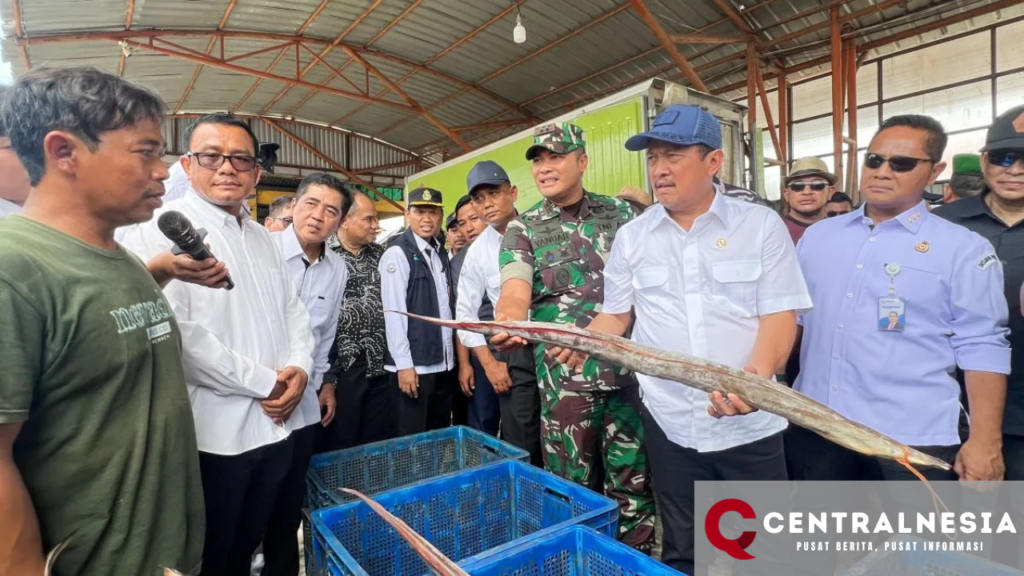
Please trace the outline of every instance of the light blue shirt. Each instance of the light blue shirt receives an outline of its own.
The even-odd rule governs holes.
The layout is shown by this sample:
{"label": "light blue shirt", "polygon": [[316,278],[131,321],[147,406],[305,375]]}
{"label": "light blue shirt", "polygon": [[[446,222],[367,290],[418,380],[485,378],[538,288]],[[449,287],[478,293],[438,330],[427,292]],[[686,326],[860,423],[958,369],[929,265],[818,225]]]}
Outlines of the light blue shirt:
{"label": "light blue shirt", "polygon": [[[848,214],[811,225],[797,246],[797,254],[815,307],[800,318],[803,330],[799,375],[793,388],[827,405],[847,417],[911,446],[958,445],[959,387],[954,375],[957,366],[964,370],[1009,374],[1008,310],[1003,291],[1003,270],[991,244],[978,234],[929,213],[923,202],[902,214],[873,228],[862,208]],[[900,265],[894,280],[895,294],[906,301],[904,331],[879,330],[879,298],[888,296],[890,280],[886,264]]]}

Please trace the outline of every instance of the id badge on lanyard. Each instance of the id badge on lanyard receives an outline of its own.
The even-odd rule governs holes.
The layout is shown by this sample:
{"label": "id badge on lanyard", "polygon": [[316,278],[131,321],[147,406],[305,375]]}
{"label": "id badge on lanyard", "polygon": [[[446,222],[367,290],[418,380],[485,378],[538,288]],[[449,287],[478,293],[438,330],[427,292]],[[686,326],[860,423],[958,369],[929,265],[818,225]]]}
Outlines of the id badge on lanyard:
{"label": "id badge on lanyard", "polygon": [[905,303],[904,299],[896,295],[895,284],[895,278],[900,272],[900,264],[892,263],[887,263],[884,268],[890,279],[888,294],[878,299],[878,327],[879,331],[900,332],[904,330],[906,321],[905,312]]}

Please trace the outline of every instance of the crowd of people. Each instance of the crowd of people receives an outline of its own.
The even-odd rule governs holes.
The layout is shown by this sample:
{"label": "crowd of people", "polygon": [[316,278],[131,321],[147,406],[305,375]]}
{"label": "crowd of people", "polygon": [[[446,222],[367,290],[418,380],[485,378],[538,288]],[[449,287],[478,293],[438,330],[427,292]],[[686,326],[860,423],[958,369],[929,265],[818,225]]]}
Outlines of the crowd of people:
{"label": "crowd of people", "polygon": [[[585,132],[569,122],[540,126],[523,154],[543,201],[520,212],[518,188],[502,165],[484,158],[469,170],[465,192],[419,187],[406,194],[406,229],[382,246],[374,200],[327,174],[310,174],[258,224],[246,206],[262,174],[259,142],[247,123],[226,113],[200,116],[184,134],[187,151],[173,167],[185,180],[180,198],[165,203],[164,104],[152,91],[91,68],[30,70],[3,94],[0,111],[0,211],[0,296],[0,532],[0,576],[42,574],[47,552],[64,543],[54,574],[157,575],[164,567],[207,576],[297,575],[305,475],[312,455],[463,423],[527,450],[532,464],[610,496],[619,504],[619,540],[649,554],[655,547],[655,514],[663,523],[662,561],[686,574],[695,574],[695,482],[705,480],[902,480],[910,473],[891,461],[854,453],[729,395],[712,394],[621,368],[578,351],[442,327],[401,313],[457,320],[528,320],[568,324],[707,359],[777,380],[861,423],[952,465],[952,471],[923,470],[930,480],[1024,479],[1023,253],[1017,241],[1024,217],[1024,105],[997,117],[978,156],[957,156],[942,207],[930,208],[924,194],[945,170],[946,132],[930,116],[895,116],[884,121],[867,148],[856,207],[819,158],[798,160],[786,178],[782,216],[757,196],[718,179],[725,160],[720,123],[708,110],[672,104],[623,146],[645,156],[652,195],[634,189],[612,197],[583,187],[589,159]],[[191,221],[215,257],[194,260],[161,231],[160,217],[174,211]],[[444,195],[460,195],[446,220]]]}

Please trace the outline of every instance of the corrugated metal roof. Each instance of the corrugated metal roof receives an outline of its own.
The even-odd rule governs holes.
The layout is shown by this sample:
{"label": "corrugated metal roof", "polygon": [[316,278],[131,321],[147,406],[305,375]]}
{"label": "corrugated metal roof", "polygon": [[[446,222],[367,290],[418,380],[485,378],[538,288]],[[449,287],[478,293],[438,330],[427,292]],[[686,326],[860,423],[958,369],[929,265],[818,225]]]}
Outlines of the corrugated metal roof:
{"label": "corrugated metal roof", "polygon": [[[528,37],[522,46],[511,41],[516,12],[507,0],[382,0],[332,0],[305,30],[309,49],[318,54],[345,32],[344,44],[364,53],[365,59],[449,127],[456,127],[531,115],[548,118],[651,77],[682,78],[675,64],[626,0],[523,0],[519,3]],[[242,71],[205,66],[184,101],[180,102],[197,68],[196,63],[139,49],[125,63],[124,76],[158,91],[172,108],[193,112],[239,108],[238,112],[301,119],[380,137],[406,150],[439,140],[443,132],[415,112],[268,79],[258,80]],[[282,44],[287,38],[236,37],[235,33],[294,35],[308,22],[321,0],[136,0],[132,22],[133,30],[214,31],[232,5],[225,27],[224,57],[233,58]],[[21,0],[24,33],[26,37],[67,36],[97,31],[123,31],[127,0]],[[861,17],[853,24],[860,43],[872,41],[957,13],[991,4],[998,0],[908,0]],[[299,49],[299,70],[309,68],[302,81],[406,105],[406,101],[337,47],[323,57],[326,67],[304,49]],[[764,43],[828,21],[825,0],[771,0],[741,14]],[[668,33],[742,34],[712,0],[646,0],[646,4]],[[115,39],[80,40],[27,45],[32,64],[89,65],[116,72],[122,56]],[[710,65],[745,48],[740,44],[677,46],[713,91],[746,81],[744,59]],[[790,68],[828,54],[829,27],[765,49]],[[1024,13],[1024,2],[1001,10],[873,50],[871,57]],[[230,64],[289,78],[296,74],[294,47],[287,47],[280,59],[278,49],[233,60]],[[16,39],[11,0],[0,0],[4,54],[17,75],[23,68]],[[464,133],[477,147],[519,130],[521,126]],[[189,50],[206,53],[210,36],[174,36],[167,39]],[[851,0],[840,4],[843,15],[866,11],[888,0]],[[377,143],[364,141],[369,148],[366,158],[387,159],[404,154]],[[488,91],[491,96],[425,70],[413,71],[413,64],[427,64],[432,69]],[[828,70],[828,64],[809,68],[790,80]],[[212,58],[220,58],[219,41],[210,52]],[[743,88],[726,96],[746,97]],[[806,16],[778,24],[813,8]],[[256,82],[257,88],[242,102]]]}

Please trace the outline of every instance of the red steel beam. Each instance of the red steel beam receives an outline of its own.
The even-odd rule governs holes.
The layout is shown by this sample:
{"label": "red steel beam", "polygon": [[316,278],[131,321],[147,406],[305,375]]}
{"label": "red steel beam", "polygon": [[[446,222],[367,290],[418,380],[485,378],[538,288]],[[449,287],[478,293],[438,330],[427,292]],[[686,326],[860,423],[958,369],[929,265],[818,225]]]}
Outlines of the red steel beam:
{"label": "red steel beam", "polygon": [[720,35],[694,34],[672,34],[668,36],[673,43],[680,44],[722,44],[743,43],[748,41],[747,38],[736,36]]}
{"label": "red steel beam", "polygon": [[[257,78],[249,89],[239,102],[234,105],[230,110],[233,113],[245,104],[264,80],[263,78]],[[280,62],[284,58],[288,51],[290,44],[286,44],[284,49],[281,50],[274,60],[266,70],[266,72],[272,72]]]}
{"label": "red steel beam", "polygon": [[[629,4],[625,4],[577,28],[562,36],[556,40],[496,71],[476,83],[476,86],[480,86],[513,68],[537,56],[574,37],[592,27],[620,13],[629,8]],[[434,110],[467,92],[470,88],[463,88],[431,106],[430,110]],[[386,133],[405,122],[409,118],[403,118],[375,134],[376,136]],[[522,109],[523,113],[534,116],[528,112]]]}
{"label": "red steel beam", "polygon": [[757,63],[757,57],[754,44],[749,42],[746,47],[747,69],[747,83],[746,81],[747,90],[748,123],[747,127],[749,131],[754,132],[757,120],[756,107],[756,79],[758,66]]}
{"label": "red steel beam", "polygon": [[[292,85],[314,88],[319,87],[313,83],[268,73],[262,71],[226,63],[211,57],[200,57],[187,53],[183,53],[131,40],[124,40],[129,45],[136,48],[174,57],[204,65],[239,73],[277,81]],[[369,101],[404,110],[412,110],[412,106],[390,101],[377,100],[359,93],[354,93],[334,88],[320,88],[330,93],[356,100]]]}
{"label": "red steel beam", "polygon": [[285,43],[283,44],[279,44],[266,48],[223,59],[224,62],[228,63],[247,58],[272,51],[286,49],[291,47],[292,43]]}
{"label": "red steel beam", "polygon": [[833,171],[837,178],[837,182],[843,183],[842,131],[843,127],[843,76],[842,72],[843,60],[843,45],[841,31],[840,8],[836,7],[831,10],[831,58],[832,80],[832,118],[834,167]]}
{"label": "red steel beam", "polygon": [[767,96],[767,93],[760,67],[755,65],[755,76],[754,78],[760,99],[761,104],[764,111],[769,132],[777,159],[784,163],[785,157],[782,151],[781,144]]}
{"label": "red steel beam", "polygon": [[473,148],[467,143],[454,131],[425,109],[402,89],[370,63],[361,55],[352,49],[346,46],[342,46],[342,49],[353,59],[375,76],[410,105],[421,115],[432,124],[447,135],[465,151],[469,151]]}
{"label": "red steel beam", "polygon": [[921,34],[935,30],[989,13],[1019,5],[1021,0],[1000,0],[961,13],[955,14],[944,19],[925,24],[909,30],[887,36],[878,40],[863,44],[857,49],[861,52],[865,52]]}
{"label": "red steel beam", "polygon": [[714,2],[725,15],[736,24],[736,26],[746,34],[753,34],[754,32],[750,25],[744,20],[740,16],[727,0],[713,0]]}
{"label": "red steel beam", "polygon": [[364,186],[372,191],[379,197],[400,210],[404,211],[404,207],[395,202],[378,191],[374,185],[364,180],[357,174],[347,169],[321,152],[316,148],[274,120],[264,118],[263,121],[294,142],[353,181]]}
{"label": "red steel beam", "polygon": [[[125,30],[130,30],[131,28],[134,14],[135,4],[135,0],[128,0],[125,23]],[[127,58],[126,54],[122,51],[119,58],[118,71],[118,76],[122,78]],[[14,0],[16,5],[18,0]]]}
{"label": "red steel beam", "polygon": [[318,6],[310,16],[298,30],[296,34],[300,36],[304,34],[309,27],[321,14],[331,0],[322,0]]}
{"label": "red steel beam", "polygon": [[[476,36],[485,29],[489,27],[516,9],[518,3],[514,3],[504,10],[500,12],[489,20],[427,60],[423,63],[424,68],[428,67],[442,57],[446,55],[459,46]],[[341,123],[348,120],[369,106],[369,104],[364,104],[336,120],[332,123]],[[395,82],[399,85],[421,71],[420,69],[414,69]],[[374,96],[380,98],[390,92],[390,89],[385,89]]]}
{"label": "red steel beam", "polygon": [[354,174],[366,174],[381,173],[387,170],[404,167],[418,163],[420,161],[418,157],[411,159],[389,164],[370,167],[359,169],[353,171]]}
{"label": "red steel beam", "polygon": [[[324,57],[336,47],[343,42],[345,38],[369,16],[384,0],[376,0],[369,6],[352,22],[331,42],[320,52],[319,56]],[[292,86],[286,86],[281,92],[280,91],[260,113],[266,113],[269,109],[283,98],[290,90]],[[316,66],[317,62],[315,59],[307,65],[298,76],[300,80],[307,74]],[[332,73],[320,86],[326,88],[328,83],[337,75]],[[342,65],[340,69],[342,71],[349,65],[350,61]]]}
{"label": "red steel beam", "polygon": [[663,49],[669,54],[675,63],[694,87],[703,92],[709,92],[707,87],[689,62],[679,51],[655,17],[646,6],[643,0],[630,0],[632,6],[658,40]]}
{"label": "red steel beam", "polygon": [[847,118],[849,138],[852,143],[850,147],[852,161],[848,162],[847,171],[847,182],[845,188],[848,192],[853,192],[858,187],[857,144],[858,134],[857,125],[858,121],[857,108],[857,73],[858,65],[857,60],[856,39],[849,39],[845,48],[846,66],[846,78],[847,102],[848,120]]}
{"label": "red steel beam", "polygon": [[21,0],[12,0],[13,8],[13,17],[15,26],[16,36],[19,40],[19,50],[26,70],[31,69],[31,63],[28,54],[26,44],[22,43],[25,38],[24,34],[21,8],[20,4]]}
{"label": "red steel beam", "polygon": [[365,47],[369,47],[385,35],[416,8],[421,4],[423,0],[416,0],[406,8],[402,13],[389,23],[370,40],[365,45]]}
{"label": "red steel beam", "polygon": [[788,143],[789,137],[788,91],[786,71],[782,71],[778,76],[777,84],[778,88],[779,128],[779,142],[782,155],[778,157],[782,162],[781,176],[784,178],[788,175],[789,155]]}
{"label": "red steel beam", "polygon": [[[196,68],[188,84],[173,111],[176,113],[180,111],[185,104],[190,94],[193,89],[204,66],[200,63]],[[223,29],[237,4],[237,0],[230,0],[217,26],[218,31]],[[215,46],[216,38],[211,38],[205,52],[208,56]]]}

